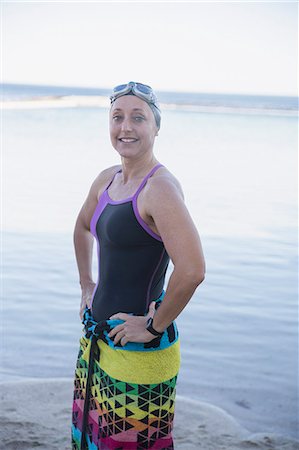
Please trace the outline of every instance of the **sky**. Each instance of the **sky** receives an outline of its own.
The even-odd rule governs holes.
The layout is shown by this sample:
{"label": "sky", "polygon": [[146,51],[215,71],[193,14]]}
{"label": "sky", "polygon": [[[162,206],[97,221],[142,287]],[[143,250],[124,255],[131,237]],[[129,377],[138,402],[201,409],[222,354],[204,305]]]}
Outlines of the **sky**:
{"label": "sky", "polygon": [[39,2],[3,1],[2,6],[2,82],[109,88],[133,80],[149,84],[157,90],[191,92],[203,92],[278,95],[297,95],[298,59],[298,6],[296,2],[120,2]]}

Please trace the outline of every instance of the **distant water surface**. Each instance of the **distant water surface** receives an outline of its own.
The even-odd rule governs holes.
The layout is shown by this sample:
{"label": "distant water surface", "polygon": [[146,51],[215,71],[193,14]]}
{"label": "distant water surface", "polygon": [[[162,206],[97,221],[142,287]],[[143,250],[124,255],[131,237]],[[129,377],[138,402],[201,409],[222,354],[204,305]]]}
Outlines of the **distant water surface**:
{"label": "distant water surface", "polygon": [[[231,94],[205,93],[177,92],[157,92],[160,103],[164,105],[172,105],[178,108],[191,106],[222,107],[238,109],[244,108],[267,111],[278,110],[282,113],[288,111],[298,111],[298,101],[297,97],[285,96],[271,96]],[[6,101],[11,100],[23,100],[36,99],[48,97],[57,97],[64,96],[68,97],[75,96],[104,97],[108,98],[111,93],[110,89],[61,86],[45,86],[14,84],[6,83],[2,85],[2,99]]]}

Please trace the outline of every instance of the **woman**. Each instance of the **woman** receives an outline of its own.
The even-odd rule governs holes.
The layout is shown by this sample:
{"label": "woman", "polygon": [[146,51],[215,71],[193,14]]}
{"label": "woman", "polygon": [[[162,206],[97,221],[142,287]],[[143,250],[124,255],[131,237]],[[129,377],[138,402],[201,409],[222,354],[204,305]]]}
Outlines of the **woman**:
{"label": "woman", "polygon": [[[77,219],[74,234],[74,242],[82,292],[82,297],[80,314],[85,326],[85,336],[81,338],[75,381],[72,437],[73,449],[173,449],[172,428],[174,411],[175,387],[180,362],[178,332],[174,321],[189,301],[196,288],[204,279],[205,264],[199,236],[185,205],[181,188],[177,180],[156,158],[153,152],[154,143],[160,127],[160,111],[156,96],[150,87],[139,83],[131,82],[116,87],[111,98],[110,123],[110,136],[112,145],[121,157],[121,165],[108,168],[99,174],[93,184]],[[97,285],[92,280],[92,257],[93,235],[98,244],[99,272]],[[164,279],[170,257],[174,266],[167,288],[164,293]]]}

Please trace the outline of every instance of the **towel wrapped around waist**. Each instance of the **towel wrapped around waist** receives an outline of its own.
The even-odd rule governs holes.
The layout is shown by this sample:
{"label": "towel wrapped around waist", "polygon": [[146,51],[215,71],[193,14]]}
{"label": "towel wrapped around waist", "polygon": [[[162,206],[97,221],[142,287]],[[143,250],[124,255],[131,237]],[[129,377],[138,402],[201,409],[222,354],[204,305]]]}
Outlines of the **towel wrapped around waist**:
{"label": "towel wrapped around waist", "polygon": [[[75,375],[72,429],[72,450],[106,450],[110,449],[119,450],[136,449],[173,450],[172,432],[174,412],[176,382],[180,364],[180,355],[178,331],[174,321],[165,331],[162,336],[158,336],[148,343],[128,343],[124,346],[114,344],[113,340],[109,338],[108,333],[123,320],[107,320],[99,322],[94,321],[90,310],[86,308],[83,319],[85,334],[80,340],[80,345]],[[157,309],[162,300],[160,297],[156,302]]]}

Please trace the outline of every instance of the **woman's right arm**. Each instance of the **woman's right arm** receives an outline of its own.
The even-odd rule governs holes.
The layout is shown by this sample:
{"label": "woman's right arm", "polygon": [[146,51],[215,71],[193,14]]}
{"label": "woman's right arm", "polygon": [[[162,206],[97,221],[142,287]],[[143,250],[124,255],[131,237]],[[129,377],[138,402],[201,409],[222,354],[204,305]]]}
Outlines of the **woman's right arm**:
{"label": "woman's right arm", "polygon": [[79,275],[79,280],[82,292],[80,310],[80,317],[82,318],[85,307],[90,307],[93,292],[95,287],[95,283],[92,278],[92,264],[93,242],[94,239],[90,231],[90,221],[97,205],[99,196],[113,175],[116,171],[116,167],[112,167],[100,173],[100,174],[93,183],[86,199],[80,211],[76,221],[73,238],[74,238],[74,245],[77,264]]}
{"label": "woman's right arm", "polygon": [[82,292],[80,310],[80,318],[82,319],[85,306],[90,307],[92,295],[95,285],[92,278],[92,263],[93,241],[93,237],[86,225],[85,216],[85,204],[84,204],[78,216],[74,231],[74,244],[79,276],[79,284],[80,282]]}

